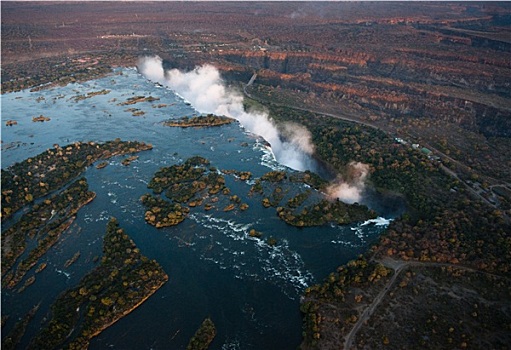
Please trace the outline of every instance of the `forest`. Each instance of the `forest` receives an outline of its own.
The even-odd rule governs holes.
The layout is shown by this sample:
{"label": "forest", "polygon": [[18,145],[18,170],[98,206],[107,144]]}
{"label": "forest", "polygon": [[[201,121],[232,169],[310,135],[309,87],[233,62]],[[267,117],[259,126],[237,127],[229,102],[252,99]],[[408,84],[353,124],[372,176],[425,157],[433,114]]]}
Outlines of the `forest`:
{"label": "forest", "polygon": [[[306,126],[312,133],[318,156],[340,174],[348,172],[349,163],[355,160],[368,165],[370,170],[367,185],[382,193],[400,194],[406,200],[407,209],[401,216],[392,221],[386,232],[376,241],[368,252],[329,275],[324,282],[306,290],[302,311],[304,315],[304,341],[302,345],[308,348],[323,348],[340,345],[360,315],[362,299],[369,299],[366,307],[382,287],[381,281],[388,281],[393,271],[377,263],[388,258],[430,266],[442,264],[464,267],[490,275],[502,276],[500,281],[507,281],[511,269],[511,223],[505,212],[491,207],[476,197],[449,173],[442,169],[442,164],[410,146],[399,143],[393,137],[378,129],[346,122],[330,117],[276,105],[267,104],[271,116],[278,121],[294,121]],[[434,287],[423,293],[437,299],[440,294]],[[431,307],[440,314],[444,314],[436,300]],[[368,331],[360,344],[374,336],[373,331]],[[494,344],[500,344],[504,339],[500,333]],[[443,283],[445,276],[437,275],[437,283]],[[498,324],[492,323],[491,332],[497,331]],[[388,345],[388,337],[378,344]],[[481,327],[479,320],[471,327]],[[328,305],[338,305],[333,311]],[[466,338],[458,344],[468,344]],[[460,284],[466,285],[467,281],[461,279]],[[473,293],[487,293],[476,289]],[[341,334],[336,331],[337,327],[341,327]],[[400,301],[404,307],[406,301]],[[382,328],[374,328],[380,332]]]}

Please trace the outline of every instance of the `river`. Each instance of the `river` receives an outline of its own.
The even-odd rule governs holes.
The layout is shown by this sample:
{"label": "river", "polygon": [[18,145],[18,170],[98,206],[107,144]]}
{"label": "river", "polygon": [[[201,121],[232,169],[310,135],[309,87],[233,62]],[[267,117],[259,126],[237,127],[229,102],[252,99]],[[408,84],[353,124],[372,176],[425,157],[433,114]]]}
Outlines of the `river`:
{"label": "river", "polygon": [[[164,120],[197,114],[193,107],[172,91],[147,80],[134,69],[125,68],[100,79],[32,92],[27,90],[2,95],[2,168],[40,153],[57,143],[62,146],[77,141],[137,140],[153,144],[153,150],[139,153],[139,158],[127,167],[121,164],[123,157],[113,157],[105,169],[88,168],[84,174],[92,191],[97,193],[96,199],[80,210],[73,225],[39,262],[48,262],[48,267],[37,275],[36,282],[20,294],[11,290],[2,289],[2,315],[11,315],[2,332],[7,335],[17,319],[25,315],[32,306],[40,302],[41,307],[27,329],[22,346],[40,329],[41,323],[58,294],[74,285],[95,266],[94,257],[101,256],[102,240],[108,218],[114,215],[145,256],[158,261],[169,276],[169,281],[141,306],[93,339],[90,349],[183,349],[205,317],[211,317],[217,328],[217,336],[209,349],[296,349],[301,341],[300,295],[307,286],[319,282],[338,266],[364,252],[386,227],[387,220],[344,226],[332,225],[301,229],[290,226],[279,220],[273,209],[265,209],[257,196],[247,196],[252,183],[227,177],[227,186],[251,207],[245,212],[233,212],[194,210],[184,222],[175,227],[157,229],[144,222],[145,209],[139,201],[140,196],[149,192],[146,185],[158,168],[180,163],[192,156],[199,155],[208,159],[219,169],[233,169],[251,172],[256,178],[273,169],[288,169],[276,162],[271,152],[260,138],[247,132],[237,123],[214,128],[172,128],[161,125]],[[277,239],[275,248],[247,233],[253,228]],[[158,101],[119,106],[132,96],[157,96]],[[111,92],[84,99],[75,97],[104,89]],[[81,257],[67,269],[63,264],[79,250]],[[33,122],[31,118],[40,114],[52,119],[46,122]],[[146,113],[135,117],[128,108],[135,108]],[[17,120],[18,124],[11,127],[4,126],[7,119]]]}

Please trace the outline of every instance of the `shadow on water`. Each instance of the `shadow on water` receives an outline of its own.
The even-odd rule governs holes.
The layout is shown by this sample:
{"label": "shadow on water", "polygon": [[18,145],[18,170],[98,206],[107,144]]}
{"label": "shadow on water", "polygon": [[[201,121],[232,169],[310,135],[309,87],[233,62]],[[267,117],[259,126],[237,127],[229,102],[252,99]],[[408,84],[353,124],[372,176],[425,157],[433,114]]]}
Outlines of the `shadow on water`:
{"label": "shadow on water", "polygon": [[319,157],[315,155],[311,157],[311,161],[313,165],[313,172],[320,176],[322,178],[327,181],[333,181],[336,177],[336,173],[332,166],[328,163],[319,158]]}

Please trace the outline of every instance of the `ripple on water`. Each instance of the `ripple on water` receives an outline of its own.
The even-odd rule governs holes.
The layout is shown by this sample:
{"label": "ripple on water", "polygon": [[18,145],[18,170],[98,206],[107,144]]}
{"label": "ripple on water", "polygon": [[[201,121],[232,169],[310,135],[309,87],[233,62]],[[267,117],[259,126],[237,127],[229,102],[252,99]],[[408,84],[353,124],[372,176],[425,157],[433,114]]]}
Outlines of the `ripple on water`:
{"label": "ripple on water", "polygon": [[260,164],[271,169],[275,171],[284,171],[289,169],[283,165],[278,163],[273,152],[271,148],[258,140],[254,143],[253,150],[262,153],[260,160]]}
{"label": "ripple on water", "polygon": [[[127,168],[120,163],[125,157],[119,156],[108,159],[109,166],[103,171],[90,167],[85,174],[91,190],[97,193],[99,198],[81,210],[78,216],[84,233],[91,235],[85,246],[80,248],[85,256],[88,250],[96,255],[102,245],[104,225],[114,213],[127,231],[143,227],[145,209],[139,201],[140,196],[149,191],[146,186],[158,168],[179,163],[194,155],[204,155],[219,169],[249,170],[255,174],[268,170],[285,171],[289,169],[277,162],[271,148],[263,140],[237,127],[221,128],[223,135],[215,133],[217,129],[184,130],[162,127],[161,121],[170,117],[177,118],[195,113],[193,109],[171,91],[148,82],[133,69],[122,69],[122,75],[114,75],[84,84],[72,84],[33,94],[27,91],[2,95],[2,113],[17,117],[20,128],[2,129],[3,143],[15,145],[2,151],[2,163],[4,167],[42,152],[57,143],[64,145],[78,140],[103,142],[117,138],[142,141],[153,144],[154,150],[144,153]],[[300,244],[304,231],[290,227],[285,230],[293,234],[279,240],[276,246],[271,246],[264,240],[249,236],[250,229],[265,224],[262,220],[250,216],[254,209],[241,216],[222,213],[193,213],[188,216],[189,224],[195,226],[193,230],[168,230],[175,235],[170,239],[177,242],[177,246],[190,248],[194,261],[200,259],[229,272],[212,276],[227,284],[234,278],[247,281],[262,281],[257,287],[274,293],[276,288],[282,292],[282,299],[294,305],[305,288],[315,282],[311,271],[316,272],[315,260],[322,260],[316,265],[327,263],[329,258]],[[353,226],[353,231],[345,227],[327,228],[318,235],[310,239],[313,246],[326,243],[335,250],[358,250],[387,226],[388,222],[380,218]],[[153,95],[169,106],[151,116],[150,121],[142,118],[132,118],[124,112],[125,107],[117,104],[134,95]],[[299,316],[277,315],[284,309],[274,309],[270,319],[260,312],[268,305],[255,301],[241,316],[256,320],[258,315],[263,325],[271,325],[276,317],[286,317],[287,325],[300,332],[301,320]],[[247,342],[257,343],[259,334],[253,335],[244,328],[239,331],[222,330],[226,335],[221,348],[225,350],[247,348]],[[94,97],[77,103],[69,97],[105,88],[112,91],[107,95]],[[104,344],[114,344],[125,336],[125,331],[114,327]],[[32,123],[31,117],[42,113],[53,118],[49,124]],[[158,255],[161,244],[147,244],[143,253],[149,256]],[[24,295],[16,294],[5,303],[7,309],[18,302]],[[148,241],[160,239],[166,235],[139,236]],[[70,276],[55,265],[55,271],[64,280]],[[54,98],[56,103],[39,103],[34,99],[44,95],[47,102]],[[208,141],[207,145],[196,147],[191,142],[203,139]],[[135,327],[144,324],[144,319],[131,319]],[[77,249],[70,244],[66,253],[71,256]],[[90,105],[96,105],[97,115],[90,115]],[[180,260],[170,260],[169,266],[181,264]],[[245,181],[248,186],[255,184],[255,179]],[[180,302],[188,302],[186,292]],[[268,236],[274,233],[271,227],[267,232]],[[310,257],[316,253],[320,258]],[[241,148],[245,143],[251,146]]]}
{"label": "ripple on water", "polygon": [[223,270],[229,269],[233,271],[235,278],[242,279],[249,279],[257,281],[264,280],[276,285],[289,298],[296,299],[302,291],[314,281],[312,274],[307,270],[301,256],[290,248],[288,240],[281,239],[276,246],[270,246],[265,240],[249,236],[249,232],[255,223],[247,224],[216,217],[209,214],[195,213],[188,217],[207,230],[199,232],[197,238],[205,243],[199,248],[202,259],[213,263]]}

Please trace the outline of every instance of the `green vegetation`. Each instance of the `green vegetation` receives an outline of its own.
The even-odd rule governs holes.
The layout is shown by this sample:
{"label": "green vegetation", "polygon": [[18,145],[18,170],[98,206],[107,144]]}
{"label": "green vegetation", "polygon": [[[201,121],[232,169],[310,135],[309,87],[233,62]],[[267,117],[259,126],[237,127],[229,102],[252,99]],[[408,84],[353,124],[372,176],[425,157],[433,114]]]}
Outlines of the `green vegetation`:
{"label": "green vegetation", "polygon": [[[79,179],[62,192],[54,195],[38,204],[34,205],[31,209],[20,218],[18,222],[2,233],[2,286],[12,288],[18,284],[30,269],[36,265],[38,261],[58,240],[60,236],[72,223],[78,210],[95,198],[95,193],[88,191],[88,185],[86,179]],[[31,242],[37,243],[17,265],[15,264],[25,251],[27,246]]]}
{"label": "green vegetation", "polygon": [[473,198],[459,182],[441,169],[440,163],[431,160],[424,154],[405,145],[398,144],[390,137],[380,130],[362,126],[315,114],[271,105],[270,109],[273,117],[279,121],[290,120],[304,124],[312,133],[318,156],[342,174],[346,174],[350,162],[354,161],[368,164],[370,170],[369,185],[383,192],[398,193],[404,195],[408,204],[408,211],[400,218],[392,222],[387,232],[381,236],[380,242],[372,251],[379,256],[391,255],[400,259],[460,263],[468,264],[484,270],[505,273],[511,272],[511,226],[504,213],[489,206]]}
{"label": "green vegetation", "polygon": [[142,102],[151,102],[158,101],[159,99],[152,96],[147,96],[149,97],[143,96],[135,96],[129,98],[124,102],[117,104],[120,106],[131,105]]}
{"label": "green vegetation", "polygon": [[[368,185],[383,193],[402,194],[407,202],[407,210],[401,217],[394,220],[375,246],[368,252],[371,262],[359,259],[339,268],[337,272],[327,277],[324,283],[311,287],[306,291],[302,311],[304,315],[304,348],[343,347],[345,339],[362,312],[388,281],[387,272],[382,274],[381,283],[374,284],[373,272],[383,268],[371,259],[384,259],[389,256],[404,261],[413,261],[425,264],[462,264],[480,271],[477,278],[487,280],[486,288],[474,289],[473,296],[500,287],[502,280],[497,275],[509,276],[511,256],[511,225],[505,213],[482,202],[437,162],[409,146],[399,144],[380,130],[340,121],[333,118],[271,105],[271,116],[281,121],[290,120],[301,123],[312,132],[317,154],[322,159],[330,163],[333,169],[344,176],[349,176],[349,163],[354,161],[367,164],[370,170]],[[406,348],[423,347],[462,348],[478,342],[468,335],[483,328],[489,339],[496,333],[493,343],[497,347],[507,341],[489,318],[475,319],[460,308],[455,311],[456,319],[464,325],[462,331],[450,317],[452,311],[444,306],[454,302],[465,305],[467,297],[449,299],[441,287],[452,277],[441,274],[431,276],[429,289],[424,291],[423,305],[428,299],[429,320],[416,318],[416,313],[422,313],[420,303],[406,304],[420,293],[419,283],[400,301],[383,301],[397,306],[384,316],[374,319],[374,325],[365,326],[360,336],[355,339],[355,346],[376,348],[387,345]],[[399,340],[405,322],[410,330],[410,339],[423,339],[425,342],[409,343]],[[381,320],[395,318],[397,330],[384,332],[388,325]],[[460,279],[458,288],[469,288],[470,279]],[[412,311],[401,320],[397,314],[409,306]],[[264,193],[264,184],[256,184],[254,192]],[[509,323],[509,317],[499,313],[500,322]],[[294,197],[288,204],[300,203],[303,197]],[[279,215],[286,216],[290,212],[279,208]],[[500,301],[509,302],[509,295],[500,297]],[[422,338],[416,335],[425,327],[430,329],[424,330]],[[433,313],[437,320],[444,319],[443,323],[433,320]],[[431,327],[435,321],[439,326]]]}
{"label": "green vegetation", "polygon": [[326,200],[322,200],[317,203],[303,209],[300,213],[296,213],[290,208],[278,207],[277,210],[278,216],[287,223],[291,225],[300,227],[311,226],[320,226],[330,222],[334,222],[340,225],[348,224],[354,222],[367,221],[365,220],[376,218],[376,213],[368,209],[366,206],[357,204],[357,203],[350,205],[337,200],[333,202]]}
{"label": "green vegetation", "polygon": [[51,319],[32,341],[29,349],[55,349],[59,348],[72,349],[82,349],[87,348],[91,338],[97,335],[105,329],[132,311],[158,290],[169,278],[158,263],[142,255],[134,243],[119,225],[117,220],[113,218],[108,222],[104,239],[103,254],[100,265],[84,277],[77,286],[64,292],[51,307]]}
{"label": "green vegetation", "polygon": [[203,116],[183,117],[178,120],[169,120],[163,123],[165,126],[186,128],[189,127],[211,127],[224,125],[229,124],[235,121],[234,119],[223,116],[218,116],[211,114],[207,114],[209,115]]}
{"label": "green vegetation", "polygon": [[[378,263],[367,261],[362,255],[355,260],[351,261],[345,266],[339,267],[336,272],[331,273],[322,284],[318,284],[307,288],[301,306],[301,310],[304,315],[304,330],[303,335],[304,343],[310,348],[317,348],[323,338],[327,344],[331,336],[337,339],[346,335],[360,316],[364,306],[371,302],[378,292],[391,275],[391,270]],[[333,347],[334,343],[329,345]]]}
{"label": "green vegetation", "polygon": [[271,171],[265,174],[261,177],[261,181],[267,181],[275,183],[283,181],[285,179],[287,179],[287,175],[286,172],[282,171]]}
{"label": "green vegetation", "polygon": [[[184,220],[191,207],[197,207],[204,204],[204,210],[211,210],[220,198],[209,196],[221,194],[229,199],[229,203],[223,205],[222,210],[226,212],[231,211],[237,208],[241,211],[249,210],[249,205],[243,202],[242,198],[235,194],[229,196],[230,190],[225,185],[225,177],[220,173],[232,175],[243,181],[250,179],[252,174],[246,171],[226,170],[219,172],[214,168],[206,169],[210,162],[206,159],[197,156],[186,160],[183,164],[162,168],[156,172],[148,185],[155,195],[147,194],[141,197],[141,201],[146,207],[145,220],[150,224],[158,228],[176,225]],[[287,198],[289,192],[296,192],[296,183],[313,184],[319,188],[325,186],[325,182],[318,180],[317,176],[308,172],[302,173],[294,173],[291,177],[282,171],[270,171],[256,180],[248,195],[262,195],[262,205],[267,208],[272,207],[277,208],[278,217],[291,225],[301,227],[323,225],[330,222],[341,224],[363,221],[376,217],[375,213],[364,206],[356,204],[350,205],[337,201],[329,201],[316,198],[316,202],[310,198],[313,190],[307,189],[291,198]],[[166,199],[160,195],[164,192]]]}
{"label": "green vegetation", "polygon": [[146,194],[141,197],[142,204],[148,208],[145,214],[145,218],[146,222],[158,228],[173,226],[182,222],[189,211],[189,207],[183,207],[180,203],[173,204],[163,199],[154,196],[150,194]]}
{"label": "green vegetation", "polygon": [[[35,202],[36,198],[44,197],[32,205],[12,226],[2,232],[2,287],[13,288],[37,265],[39,260],[59,239],[62,233],[68,229],[73,222],[79,209],[95,198],[95,193],[89,191],[86,179],[78,179],[60,192],[47,196],[50,192],[57,191],[67,185],[97,159],[106,159],[113,156],[151,149],[151,145],[138,142],[124,142],[118,139],[102,144],[78,142],[64,147],[57,146],[2,171],[2,200],[3,218],[10,217],[15,211],[29,203]],[[94,277],[87,276],[83,282],[85,286],[64,295],[53,309],[54,320],[32,345],[36,348],[85,348],[90,338],[133,309],[164,283],[168,278],[157,264],[140,255],[133,243],[120,229],[115,230],[110,223],[109,231],[122,236],[109,238],[110,245],[105,245],[105,260],[102,266],[95,271],[104,280],[100,281],[91,281]],[[14,348],[23,335],[24,329],[34,315],[29,315],[17,324],[5,340],[3,346],[7,348]],[[88,320],[83,311],[74,316],[68,311],[79,309],[86,302],[84,298],[89,295],[88,290],[95,292],[90,294],[88,318],[94,316],[94,309],[98,310],[99,314],[94,321]],[[69,329],[75,329],[72,322],[83,322],[83,333],[70,333]],[[17,292],[22,292],[35,281],[35,275],[31,275]],[[68,267],[80,257],[80,252],[76,252],[63,266]],[[112,282],[119,273],[123,271],[113,289],[107,286],[108,277]],[[40,272],[46,267],[46,263],[40,263],[34,273]],[[104,304],[95,306],[95,302]],[[98,299],[98,295],[106,297]],[[26,253],[27,247],[32,247]]]}
{"label": "green vegetation", "polygon": [[17,345],[21,340],[25,333],[26,328],[35,315],[39,308],[41,304],[38,304],[31,309],[23,318],[16,323],[10,333],[3,338],[1,346],[3,350],[12,350],[16,349]]}
{"label": "green vegetation", "polygon": [[[184,202],[195,195],[191,193],[186,194],[186,191],[182,191],[181,195],[179,185],[182,183],[187,185],[199,179],[206,171],[205,167],[197,167],[200,165],[209,166],[209,160],[201,157],[189,158],[183,165],[174,165],[170,167],[161,168],[159,171],[157,171],[149,183],[148,188],[152,189],[155,194],[159,194],[166,190],[168,197],[179,202]],[[188,187],[191,192],[200,184],[196,183],[196,186]],[[173,186],[178,185],[178,188]]]}
{"label": "green vegetation", "polygon": [[210,318],[206,318],[202,323],[200,327],[195,334],[191,339],[186,349],[189,350],[207,350],[210,344],[213,340],[216,334],[216,328],[214,324]]}
{"label": "green vegetation", "polygon": [[152,149],[152,145],[134,141],[123,141],[118,139],[100,144],[93,142],[84,143],[78,142],[62,147],[56,146],[36,156],[15,164],[6,169],[1,171],[2,194],[1,202],[2,208],[2,220],[12,216],[16,211],[35,200],[51,193],[83,173],[84,169],[100,159],[106,159],[118,155],[133,153]]}
{"label": "green vegetation", "polygon": [[[191,207],[201,207],[204,203],[204,210],[208,211],[214,208],[214,204],[220,200],[219,195],[229,200],[229,204],[224,204],[223,211],[230,211],[237,208],[241,211],[248,211],[249,205],[243,202],[238,195],[230,195],[230,190],[225,184],[225,177],[214,167],[208,168],[210,161],[202,157],[196,156],[187,160],[182,164],[162,168],[157,171],[147,186],[153,190],[153,194],[147,194],[141,197],[141,201],[146,207],[145,220],[150,224],[158,228],[177,225],[184,220]],[[225,173],[237,176],[241,179],[250,179],[251,172],[225,171]],[[165,197],[161,195],[164,191]]]}
{"label": "green vegetation", "polygon": [[158,194],[166,190],[165,195],[174,202],[183,203],[187,202],[200,192],[206,190],[211,195],[216,194],[225,189],[225,179],[215,171],[208,171],[209,160],[197,156],[189,159],[181,165],[174,165],[170,167],[163,168],[157,171],[147,187],[153,189],[154,194]]}
{"label": "green vegetation", "polygon": [[246,181],[250,179],[252,177],[252,173],[249,171],[228,170],[227,170],[224,170],[220,171],[224,174],[228,174],[231,175],[231,174],[235,175],[238,179],[242,181]]}
{"label": "green vegetation", "polygon": [[260,238],[263,236],[263,233],[254,229],[251,229],[249,232],[249,236],[251,237]]}
{"label": "green vegetation", "polygon": [[267,244],[272,247],[276,245],[277,243],[277,239],[271,236],[267,238]]}
{"label": "green vegetation", "polygon": [[256,180],[250,191],[250,194],[262,196],[261,204],[266,208],[274,207],[279,218],[291,225],[298,227],[320,226],[332,222],[341,225],[368,220],[376,217],[376,213],[363,205],[355,204],[350,205],[337,200],[330,201],[326,199],[309,189],[299,192],[294,197],[289,197],[287,194],[296,192],[296,184],[301,183],[318,188],[326,188],[326,181],[318,179],[317,175],[313,175],[309,172],[299,173],[294,173],[288,176],[285,172],[279,171],[270,171],[262,176],[261,178]]}
{"label": "green vegetation", "polygon": [[311,191],[309,190],[307,190],[307,191],[299,193],[294,197],[288,200],[287,205],[290,208],[297,208],[301,206],[309,197],[311,195]]}

